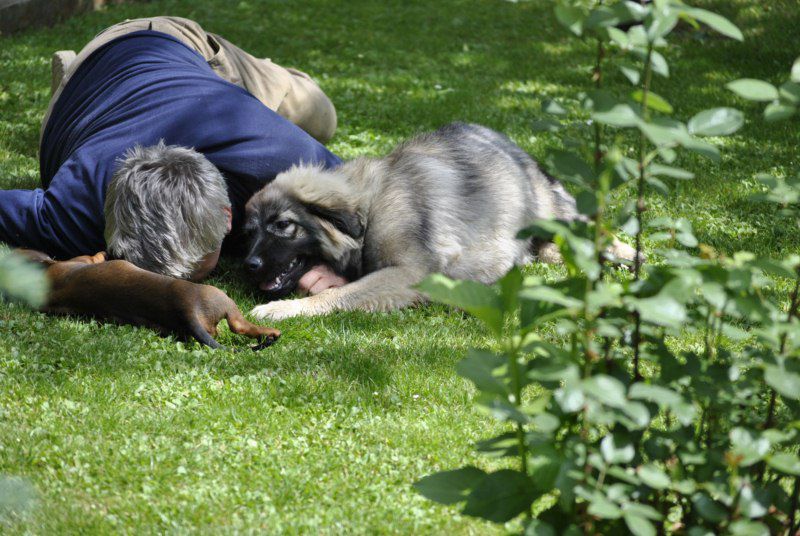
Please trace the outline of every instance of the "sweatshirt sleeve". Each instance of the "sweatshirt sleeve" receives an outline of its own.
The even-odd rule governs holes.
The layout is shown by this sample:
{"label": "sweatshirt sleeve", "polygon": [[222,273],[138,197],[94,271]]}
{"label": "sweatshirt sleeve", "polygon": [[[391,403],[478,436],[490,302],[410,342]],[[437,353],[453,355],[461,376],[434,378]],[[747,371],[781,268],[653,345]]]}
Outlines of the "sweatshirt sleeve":
{"label": "sweatshirt sleeve", "polygon": [[102,204],[98,215],[96,192],[87,191],[78,166],[68,164],[61,167],[46,190],[0,190],[0,241],[15,247],[23,247],[43,251],[58,259],[66,259],[79,255],[93,253],[104,249],[102,231]]}
{"label": "sweatshirt sleeve", "polygon": [[25,247],[43,250],[47,240],[39,221],[44,191],[40,189],[33,190],[0,190],[0,241],[15,247]]}

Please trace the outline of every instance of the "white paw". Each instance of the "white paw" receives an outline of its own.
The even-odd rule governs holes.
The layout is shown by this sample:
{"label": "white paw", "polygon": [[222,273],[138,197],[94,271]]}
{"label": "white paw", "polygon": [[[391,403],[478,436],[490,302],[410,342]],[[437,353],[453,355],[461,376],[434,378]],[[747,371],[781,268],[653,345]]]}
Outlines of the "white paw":
{"label": "white paw", "polygon": [[[621,260],[633,263],[637,256],[637,253],[635,248],[614,238],[614,242],[607,252],[613,257],[611,260],[613,262]],[[641,251],[638,255],[640,264],[646,262],[646,257]]]}
{"label": "white paw", "polygon": [[286,300],[274,301],[269,303],[257,306],[249,313],[258,320],[263,320],[268,319],[274,321],[281,320],[298,316],[310,314],[303,299]]}

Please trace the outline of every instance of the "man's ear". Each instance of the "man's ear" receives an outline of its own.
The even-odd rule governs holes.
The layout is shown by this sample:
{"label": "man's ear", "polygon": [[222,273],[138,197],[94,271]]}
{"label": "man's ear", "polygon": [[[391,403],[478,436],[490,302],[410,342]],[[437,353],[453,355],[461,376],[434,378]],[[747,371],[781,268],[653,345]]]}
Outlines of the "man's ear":
{"label": "man's ear", "polygon": [[227,217],[227,230],[226,234],[230,233],[232,229],[232,211],[231,207],[226,207],[222,209],[225,213]]}
{"label": "man's ear", "polygon": [[333,209],[319,205],[313,204],[308,204],[304,207],[313,215],[328,221],[339,231],[356,239],[361,238],[364,234],[365,229],[358,214],[350,211]]}

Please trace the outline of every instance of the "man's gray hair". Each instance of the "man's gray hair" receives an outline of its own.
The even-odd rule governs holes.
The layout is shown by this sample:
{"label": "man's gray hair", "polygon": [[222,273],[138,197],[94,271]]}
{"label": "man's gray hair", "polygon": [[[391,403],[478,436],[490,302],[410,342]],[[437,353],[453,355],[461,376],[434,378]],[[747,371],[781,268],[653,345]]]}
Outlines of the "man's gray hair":
{"label": "man's gray hair", "polygon": [[219,170],[201,154],[189,148],[177,146],[166,146],[163,141],[152,147],[135,146],[126,153],[108,186],[105,203],[105,239],[109,253],[150,271],[180,278],[189,277],[203,257],[219,248],[228,229],[228,217],[225,211],[230,205],[225,182]]}

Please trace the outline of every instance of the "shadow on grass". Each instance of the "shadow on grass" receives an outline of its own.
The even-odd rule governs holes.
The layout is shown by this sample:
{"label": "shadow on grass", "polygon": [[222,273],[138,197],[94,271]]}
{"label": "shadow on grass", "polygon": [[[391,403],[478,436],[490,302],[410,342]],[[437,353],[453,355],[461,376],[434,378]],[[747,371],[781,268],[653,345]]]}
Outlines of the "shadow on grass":
{"label": "shadow on grass", "polygon": [[[219,342],[235,352],[209,349],[193,341],[183,343],[172,336],[161,336],[154,330],[76,316],[53,316],[31,311],[26,306],[6,304],[0,311],[0,335],[2,354],[12,356],[14,364],[9,370],[19,379],[52,384],[71,382],[76,374],[110,379],[129,376],[151,379],[153,372],[176,374],[195,371],[222,379],[238,376],[263,375],[313,378],[322,375],[362,389],[379,389],[391,384],[396,373],[451,376],[454,363],[462,357],[467,347],[485,344],[486,336],[478,322],[457,311],[434,305],[388,313],[338,313],[323,317],[298,318],[278,324],[285,334],[275,345],[257,352],[249,350],[252,340],[230,333],[224,321],[220,325]],[[258,302],[258,293],[240,279],[236,284],[218,284],[236,300],[245,312]]]}

